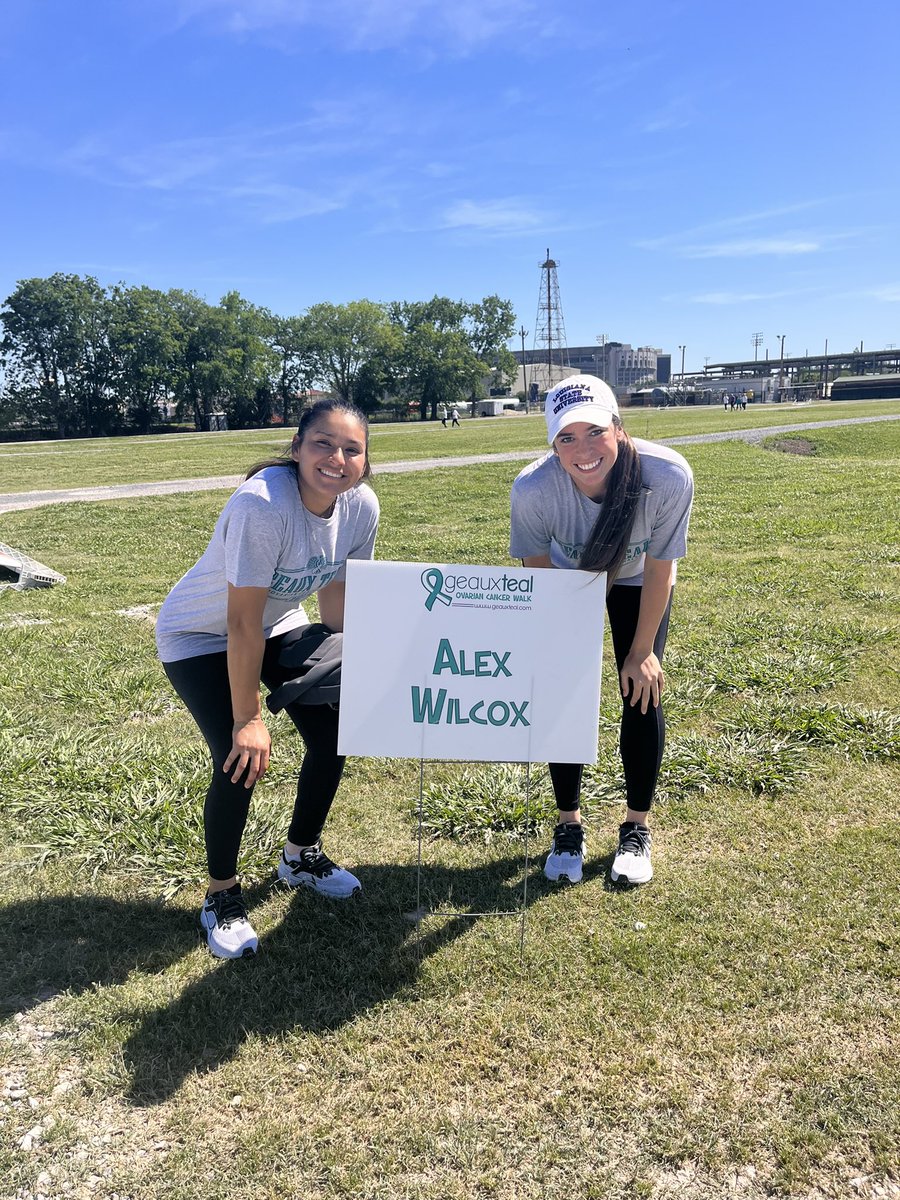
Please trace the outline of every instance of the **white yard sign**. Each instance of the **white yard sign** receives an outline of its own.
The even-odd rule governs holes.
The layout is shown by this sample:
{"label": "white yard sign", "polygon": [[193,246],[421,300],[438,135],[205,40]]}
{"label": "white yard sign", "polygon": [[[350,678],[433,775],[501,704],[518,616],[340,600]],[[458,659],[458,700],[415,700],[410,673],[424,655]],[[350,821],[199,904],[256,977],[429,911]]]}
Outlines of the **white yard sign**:
{"label": "white yard sign", "polygon": [[580,571],[348,560],[347,569],[339,734],[339,754],[478,761],[595,763],[596,759],[606,577]]}

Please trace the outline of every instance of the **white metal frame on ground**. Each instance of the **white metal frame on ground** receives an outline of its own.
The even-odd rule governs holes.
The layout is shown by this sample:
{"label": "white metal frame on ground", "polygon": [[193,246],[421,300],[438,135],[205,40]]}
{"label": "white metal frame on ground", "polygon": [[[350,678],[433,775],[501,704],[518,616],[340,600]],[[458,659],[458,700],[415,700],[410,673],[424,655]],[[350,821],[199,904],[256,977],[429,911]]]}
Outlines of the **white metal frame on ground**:
{"label": "white metal frame on ground", "polygon": [[523,836],[524,858],[520,905],[516,909],[476,911],[453,910],[449,911],[425,911],[422,904],[422,859],[424,816],[424,772],[425,760],[419,759],[419,790],[417,810],[416,908],[410,916],[416,927],[416,951],[421,957],[421,926],[425,919],[475,919],[496,917],[503,918],[519,918],[519,948],[520,962],[524,955],[529,872],[531,866],[530,843],[531,809],[531,764],[525,762],[525,831]]}

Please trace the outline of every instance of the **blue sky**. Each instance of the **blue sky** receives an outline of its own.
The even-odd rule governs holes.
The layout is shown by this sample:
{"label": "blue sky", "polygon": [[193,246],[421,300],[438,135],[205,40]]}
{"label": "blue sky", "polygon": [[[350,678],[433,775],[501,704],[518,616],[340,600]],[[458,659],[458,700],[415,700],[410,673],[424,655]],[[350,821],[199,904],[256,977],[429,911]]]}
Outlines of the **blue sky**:
{"label": "blue sky", "polygon": [[24,278],[68,271],[114,282],[192,289],[213,303],[231,289],[286,316],[322,300],[508,297],[533,341],[542,261],[548,246],[556,262],[568,342],[587,345],[599,337],[686,352],[686,369],[752,354],[755,331],[774,357],[783,333],[786,354],[900,343],[900,161],[896,133],[900,96],[896,58],[900,11],[894,3],[787,0],[740,6],[717,0],[612,4],[568,0],[156,0],[5,0],[0,58],[0,298]]}

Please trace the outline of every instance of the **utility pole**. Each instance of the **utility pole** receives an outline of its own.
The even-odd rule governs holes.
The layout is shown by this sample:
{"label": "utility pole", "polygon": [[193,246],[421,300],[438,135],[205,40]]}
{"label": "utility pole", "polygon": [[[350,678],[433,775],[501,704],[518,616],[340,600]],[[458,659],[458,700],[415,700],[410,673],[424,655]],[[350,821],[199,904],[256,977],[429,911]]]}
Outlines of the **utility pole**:
{"label": "utility pole", "polygon": [[522,324],[518,332],[521,339],[522,351],[523,384],[525,395],[525,410],[526,415],[530,412],[526,360],[525,339],[528,332]]}

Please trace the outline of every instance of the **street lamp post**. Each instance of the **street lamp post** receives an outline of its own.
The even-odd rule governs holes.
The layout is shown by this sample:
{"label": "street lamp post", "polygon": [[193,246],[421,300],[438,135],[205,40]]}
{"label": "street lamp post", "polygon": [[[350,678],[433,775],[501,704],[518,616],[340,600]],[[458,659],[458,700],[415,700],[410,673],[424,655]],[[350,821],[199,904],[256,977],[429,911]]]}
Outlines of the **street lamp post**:
{"label": "street lamp post", "polygon": [[525,410],[527,416],[530,412],[526,362],[525,339],[528,332],[522,324],[518,332],[521,339],[522,349],[522,358],[523,384],[525,395]]}
{"label": "street lamp post", "polygon": [[784,343],[786,335],[776,335],[776,338],[780,339],[780,357],[778,383],[779,395],[779,403],[782,399],[784,364]]}
{"label": "street lamp post", "polygon": [[[600,366],[598,370],[598,375],[601,380],[606,381],[608,361],[606,348],[607,336],[605,333],[596,336],[596,342],[601,346],[601,351]],[[594,356],[595,361],[596,363],[596,356]]]}
{"label": "street lamp post", "polygon": [[678,348],[681,352],[681,389],[684,390],[685,357],[686,345],[679,345]]}

